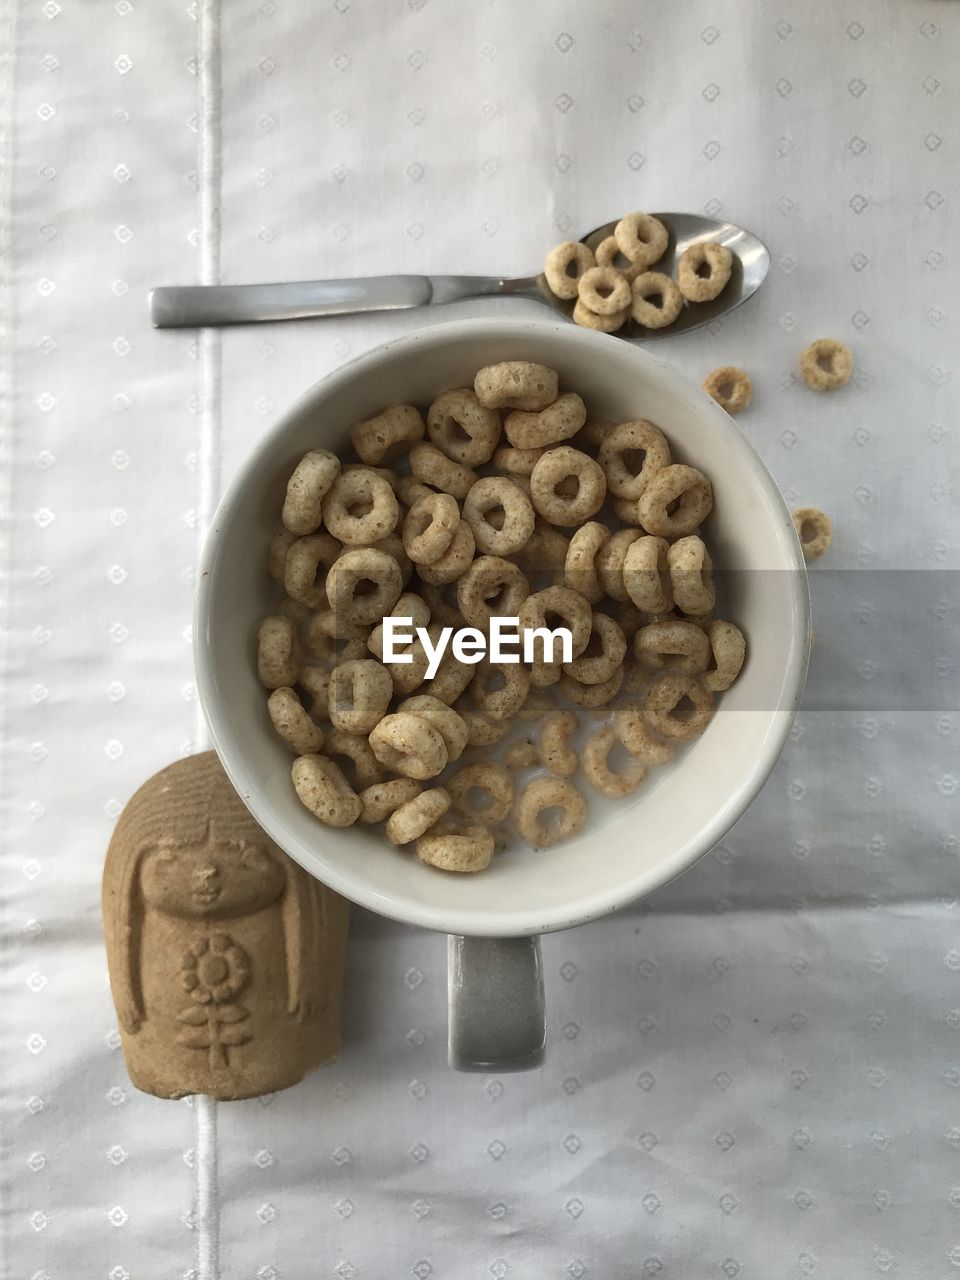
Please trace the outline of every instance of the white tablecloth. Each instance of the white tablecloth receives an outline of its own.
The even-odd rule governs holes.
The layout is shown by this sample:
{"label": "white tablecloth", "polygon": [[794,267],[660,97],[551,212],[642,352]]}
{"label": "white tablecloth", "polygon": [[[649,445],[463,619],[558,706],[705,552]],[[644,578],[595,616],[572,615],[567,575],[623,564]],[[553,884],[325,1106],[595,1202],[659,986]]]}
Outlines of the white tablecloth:
{"label": "white tablecloth", "polygon": [[[951,1277],[960,1265],[960,967],[955,613],[948,594],[960,561],[956,379],[960,6],[947,0],[587,2],[412,0],[182,0],[7,0],[2,9],[4,172],[0,276],[5,306],[2,489],[7,622],[3,684],[2,1275],[19,1280],[151,1280],[162,1277],[626,1277]],[[659,348],[694,378],[727,361],[749,367],[757,394],[741,425],[795,503],[822,505],[836,520],[833,550],[814,570],[817,642],[805,710],[771,782],[738,828],[699,866],[632,912],[545,941],[550,1046],[543,1070],[499,1079],[451,1074],[445,1064],[444,941],[357,913],[351,942],[343,1059],[282,1096],[241,1104],[171,1104],[136,1093],[125,1076],[106,979],[97,896],[102,857],[118,808],[147,774],[204,742],[189,653],[191,600],[199,543],[223,482],[276,415],[307,385],[347,357],[424,321],[535,305],[481,302],[435,312],[196,335],[151,332],[144,295],[156,283],[425,271],[529,272],[552,242],[634,207],[718,212],[758,232],[772,246],[773,270],[761,297],[722,324]],[[855,350],[855,383],[837,396],[813,397],[793,373],[803,344],[831,333]],[[894,568],[917,597],[914,634],[885,627],[869,585]],[[950,622],[905,693],[901,668],[945,617]]]}

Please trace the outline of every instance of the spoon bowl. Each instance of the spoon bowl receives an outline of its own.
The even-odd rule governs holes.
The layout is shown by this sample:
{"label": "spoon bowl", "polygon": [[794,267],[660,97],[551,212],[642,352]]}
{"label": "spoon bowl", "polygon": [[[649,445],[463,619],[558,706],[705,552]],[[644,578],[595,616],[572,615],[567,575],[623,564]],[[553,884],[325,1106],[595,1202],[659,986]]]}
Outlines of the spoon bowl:
{"label": "spoon bowl", "polygon": [[[739,307],[757,292],[768,274],[770,263],[769,250],[755,235],[733,224],[687,213],[658,213],[653,215],[663,223],[670,237],[663,257],[649,268],[675,278],[680,259],[688,248],[697,243],[715,243],[727,247],[733,255],[731,278],[720,294],[709,302],[691,303],[686,301],[677,319],[670,325],[660,329],[650,329],[630,319],[613,335],[634,342],[644,342],[696,329]],[[574,304],[557,298],[551,293],[542,272],[538,284],[542,298],[556,311],[572,320]],[[614,234],[616,220],[597,228],[581,238],[581,242],[594,251],[603,240]]]}

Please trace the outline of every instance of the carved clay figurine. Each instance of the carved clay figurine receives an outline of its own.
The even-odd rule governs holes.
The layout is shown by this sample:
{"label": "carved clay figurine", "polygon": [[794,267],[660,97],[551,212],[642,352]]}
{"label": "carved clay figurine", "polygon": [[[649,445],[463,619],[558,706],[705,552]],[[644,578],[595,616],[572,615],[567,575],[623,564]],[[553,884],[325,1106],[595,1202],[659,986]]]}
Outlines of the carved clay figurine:
{"label": "carved clay figurine", "polygon": [[307,1072],[335,1058],[339,1048],[340,1004],[349,904],[293,863],[258,827],[227,778],[214,752],[178,761],[152,777],[134,795],[122,813],[108,849],[103,880],[103,910],[110,977],[129,1075],[137,1088],[168,1099],[201,1092],[219,1099],[237,1099],[271,1092],[298,1082]]}

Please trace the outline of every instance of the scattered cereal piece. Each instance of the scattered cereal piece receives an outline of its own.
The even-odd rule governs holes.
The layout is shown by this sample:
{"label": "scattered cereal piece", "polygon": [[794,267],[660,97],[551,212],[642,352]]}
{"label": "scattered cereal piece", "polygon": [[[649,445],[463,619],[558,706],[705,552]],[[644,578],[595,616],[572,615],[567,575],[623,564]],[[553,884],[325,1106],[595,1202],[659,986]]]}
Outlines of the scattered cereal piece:
{"label": "scattered cereal piece", "polygon": [[744,370],[735,366],[722,366],[713,370],[704,380],[703,387],[710,397],[728,413],[733,415],[747,408],[751,401],[753,389],[752,380]]}
{"label": "scattered cereal piece", "polygon": [[820,557],[828,550],[832,540],[832,521],[828,515],[816,508],[801,508],[793,511],[793,520],[805,559],[814,559]]}
{"label": "scattered cereal piece", "polygon": [[850,380],[853,367],[851,350],[840,340],[832,338],[816,339],[801,354],[800,368],[803,379],[807,386],[816,391],[831,391],[843,386]]}

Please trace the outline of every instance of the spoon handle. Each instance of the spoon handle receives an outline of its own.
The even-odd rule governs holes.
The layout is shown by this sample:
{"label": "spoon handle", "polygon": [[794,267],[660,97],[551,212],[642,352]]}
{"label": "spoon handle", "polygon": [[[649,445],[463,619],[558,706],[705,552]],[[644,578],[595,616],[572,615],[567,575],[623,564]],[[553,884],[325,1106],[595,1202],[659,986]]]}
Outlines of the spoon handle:
{"label": "spoon handle", "polygon": [[218,286],[172,286],[155,288],[150,295],[150,315],[155,328],[211,327],[405,309],[477,297],[503,295],[539,296],[535,277],[515,279],[477,276],[434,276],[396,275],[349,279]]}

